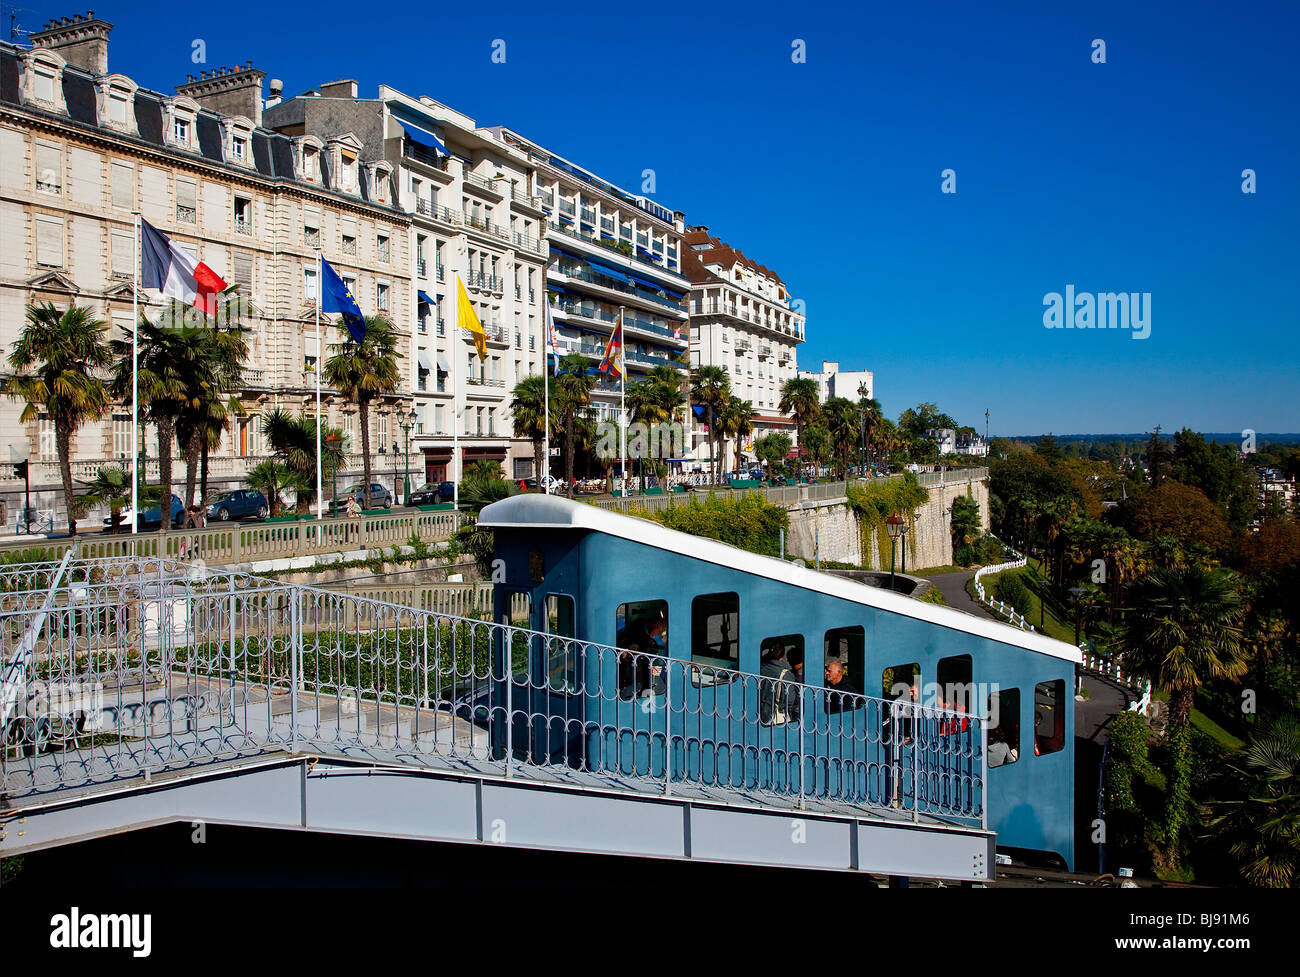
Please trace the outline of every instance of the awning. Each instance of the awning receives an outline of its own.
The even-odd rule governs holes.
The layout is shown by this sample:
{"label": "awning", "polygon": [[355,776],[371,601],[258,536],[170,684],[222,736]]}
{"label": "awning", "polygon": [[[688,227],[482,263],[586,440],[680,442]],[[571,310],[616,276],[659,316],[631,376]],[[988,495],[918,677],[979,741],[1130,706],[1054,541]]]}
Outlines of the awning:
{"label": "awning", "polygon": [[434,134],[423,129],[399,120],[396,120],[405,132],[405,136],[415,143],[440,154],[444,156],[450,156],[449,152],[439,138]]}
{"label": "awning", "polygon": [[590,266],[599,273],[626,283],[631,284],[632,280],[627,274],[620,270],[591,259],[587,259]]}
{"label": "awning", "polygon": [[581,259],[582,256],[576,253],[569,251],[562,247],[558,246],[552,242],[550,245],[550,252],[554,255],[560,255],[571,258],[577,259]]}
{"label": "awning", "polygon": [[423,304],[431,306],[435,304],[434,300],[426,293],[422,290],[418,290],[417,293],[419,304]]}
{"label": "awning", "polygon": [[636,248],[637,252],[647,259],[658,263],[662,263],[663,259],[652,252],[638,245]]}
{"label": "awning", "polygon": [[432,372],[432,367],[428,358],[423,350],[419,350],[417,353],[417,358],[420,371],[427,373]]}
{"label": "awning", "polygon": [[630,273],[632,279],[643,286],[657,290],[666,290],[666,286],[647,278],[641,276],[634,272]]}
{"label": "awning", "polygon": [[443,354],[440,351],[436,356],[437,367],[439,372],[445,374],[450,374],[450,367]]}

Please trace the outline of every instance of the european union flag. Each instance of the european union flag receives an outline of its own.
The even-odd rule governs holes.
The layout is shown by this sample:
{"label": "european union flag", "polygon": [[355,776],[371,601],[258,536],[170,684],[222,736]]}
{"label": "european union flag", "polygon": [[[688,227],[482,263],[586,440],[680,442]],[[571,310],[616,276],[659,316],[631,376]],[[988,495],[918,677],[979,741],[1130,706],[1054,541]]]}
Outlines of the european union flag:
{"label": "european union flag", "polygon": [[321,311],[328,313],[341,313],[345,324],[354,341],[359,345],[364,341],[366,330],[365,321],[359,306],[346,284],[329,263],[322,258],[321,263],[322,274],[321,291]]}

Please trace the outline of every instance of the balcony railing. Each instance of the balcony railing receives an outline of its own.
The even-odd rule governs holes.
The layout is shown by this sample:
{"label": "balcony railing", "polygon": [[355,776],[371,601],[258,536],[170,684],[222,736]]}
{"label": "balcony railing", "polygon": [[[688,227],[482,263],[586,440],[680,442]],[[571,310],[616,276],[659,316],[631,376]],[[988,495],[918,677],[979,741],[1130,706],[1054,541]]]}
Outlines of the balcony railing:
{"label": "balcony railing", "polygon": [[357,253],[357,244],[355,238],[344,237],[342,240],[341,252],[345,254],[355,256]]}
{"label": "balcony railing", "polygon": [[678,311],[685,311],[680,302],[656,295],[647,293],[628,284],[590,270],[578,267],[570,263],[566,265],[562,263],[558,268],[564,275],[660,304]]}
{"label": "balcony railing", "polygon": [[446,321],[443,317],[439,316],[437,320],[437,336],[445,336],[446,328]]}
{"label": "balcony railing", "polygon": [[180,223],[196,223],[196,208],[183,206],[178,205],[176,209],[176,220]]}
{"label": "balcony railing", "polygon": [[[569,314],[611,323],[618,319],[618,312],[604,309],[592,302],[580,302],[569,299],[562,299],[554,306]],[[667,324],[625,312],[624,317],[625,327],[639,329],[670,337],[674,337],[674,330]],[[686,341],[681,337],[675,337],[680,341]]]}
{"label": "balcony railing", "polygon": [[[663,270],[665,266],[662,262],[655,262],[645,257],[633,247],[630,241],[624,240],[612,240],[592,232],[587,232],[577,227],[568,227],[561,225],[551,224],[549,229],[579,240],[597,245],[655,269]],[[681,290],[686,291],[689,285]]]}
{"label": "balcony railing", "polygon": [[535,209],[541,209],[542,203],[542,198],[537,195],[530,195],[522,192],[517,189],[512,187],[512,196],[514,200],[520,203],[531,207]]}
{"label": "balcony railing", "polygon": [[514,232],[512,236],[513,243],[516,247],[536,253],[541,253],[542,249],[542,240],[538,238],[518,232]]}
{"label": "balcony railing", "polygon": [[442,283],[445,279],[445,266],[440,263],[436,265],[436,280]]}
{"label": "balcony railing", "polygon": [[447,157],[443,156],[430,147],[417,143],[410,139],[403,139],[404,156],[443,172],[447,172]]}
{"label": "balcony railing", "polygon": [[251,221],[244,219],[236,218],[234,222],[234,227],[235,233],[245,235],[252,235],[252,230]]}
{"label": "balcony railing", "polygon": [[758,350],[758,356],[765,359],[772,357],[772,347],[769,345],[761,345]]}
{"label": "balcony railing", "polygon": [[497,195],[504,195],[501,190],[496,185],[497,181],[488,179],[468,171],[466,171],[464,175],[465,182],[478,188],[486,190]]}
{"label": "balcony railing", "polygon": [[417,259],[417,272],[420,278],[426,277],[427,269],[427,263],[425,259]]}
{"label": "balcony railing", "polygon": [[752,340],[738,338],[735,343],[735,349],[738,351],[747,351],[753,348]]}
{"label": "balcony railing", "polygon": [[320,246],[320,230],[315,228],[309,229],[304,228],[304,243],[306,247],[312,248],[316,248]]}
{"label": "balcony railing", "polygon": [[469,272],[464,276],[465,286],[497,292],[503,291],[504,281],[501,277],[481,272]]}
{"label": "balcony railing", "polygon": [[559,208],[561,213],[571,216],[575,215],[576,211],[575,205],[572,201],[561,198]]}

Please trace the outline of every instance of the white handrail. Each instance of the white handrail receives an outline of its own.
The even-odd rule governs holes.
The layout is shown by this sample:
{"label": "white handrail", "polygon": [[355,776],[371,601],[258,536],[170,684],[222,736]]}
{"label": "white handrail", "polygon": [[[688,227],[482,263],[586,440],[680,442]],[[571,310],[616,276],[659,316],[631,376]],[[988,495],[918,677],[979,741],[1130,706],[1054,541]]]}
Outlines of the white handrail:
{"label": "white handrail", "polygon": [[974,585],[979,601],[1007,617],[1009,623],[1026,631],[1037,632],[1018,611],[999,600],[988,597],[980,578],[986,574],[994,574],[1013,569],[1018,569],[1027,565],[1027,559],[1005,543],[1001,544],[1015,559],[999,564],[982,567],[975,572]]}
{"label": "white handrail", "polygon": [[6,726],[21,694],[26,684],[27,666],[54,605],[57,592],[61,584],[69,563],[80,546],[79,541],[67,550],[50,584],[44,603],[33,619],[9,660],[5,665],[3,683],[0,687],[0,728]]}

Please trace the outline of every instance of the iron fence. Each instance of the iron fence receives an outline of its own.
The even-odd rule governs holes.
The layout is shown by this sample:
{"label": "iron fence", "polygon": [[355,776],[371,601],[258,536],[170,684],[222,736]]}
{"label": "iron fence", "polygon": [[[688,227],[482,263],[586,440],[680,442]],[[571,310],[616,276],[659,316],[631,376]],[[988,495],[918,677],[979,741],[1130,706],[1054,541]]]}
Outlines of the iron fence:
{"label": "iron fence", "polygon": [[[818,688],[531,630],[527,598],[517,598],[486,620],[167,561],[71,561],[68,578],[47,588],[40,640],[25,642],[35,612],[29,608],[0,610],[0,649],[6,662],[22,657],[26,671],[0,754],[0,790],[10,801],[63,791],[94,789],[157,773],[250,756],[295,753],[549,779],[609,789],[676,794],[742,793],[765,804],[863,809],[899,819],[934,819],[984,825],[986,723],[976,715]],[[7,571],[11,597],[55,570],[50,566]]]}

